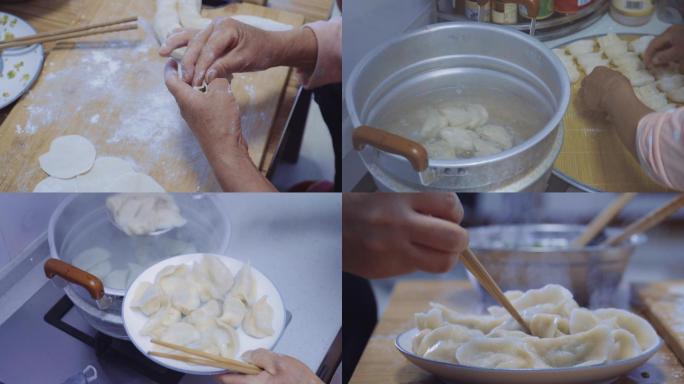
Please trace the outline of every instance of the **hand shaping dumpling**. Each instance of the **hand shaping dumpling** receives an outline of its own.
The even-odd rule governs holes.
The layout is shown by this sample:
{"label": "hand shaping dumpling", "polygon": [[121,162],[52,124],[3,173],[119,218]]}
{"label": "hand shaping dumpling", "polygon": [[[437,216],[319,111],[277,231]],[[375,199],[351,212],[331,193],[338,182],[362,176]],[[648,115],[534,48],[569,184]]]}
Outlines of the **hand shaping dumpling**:
{"label": "hand shaping dumpling", "polygon": [[272,325],[273,319],[273,310],[267,301],[267,297],[264,296],[252,306],[246,313],[242,323],[243,330],[249,335],[256,338],[262,338],[273,335],[275,332]]}

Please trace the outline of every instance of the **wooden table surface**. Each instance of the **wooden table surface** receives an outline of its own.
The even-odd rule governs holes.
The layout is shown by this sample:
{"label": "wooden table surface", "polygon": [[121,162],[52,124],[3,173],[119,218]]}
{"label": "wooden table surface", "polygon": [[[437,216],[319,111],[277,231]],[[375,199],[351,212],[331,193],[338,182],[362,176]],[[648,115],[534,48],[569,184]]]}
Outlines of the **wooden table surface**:
{"label": "wooden table surface", "polygon": [[[394,347],[394,342],[397,335],[413,327],[413,313],[424,311],[429,308],[429,302],[436,301],[460,310],[471,311],[479,306],[479,297],[468,282],[460,280],[448,281],[414,280],[400,282],[395,285],[389,304],[374,332],[351,379],[351,384],[437,384],[442,383],[437,378],[409,363]],[[668,347],[664,346],[649,362],[631,372],[628,376],[617,380],[614,384],[670,384],[681,383],[684,376],[684,369]],[[648,379],[642,376],[642,372],[648,372]]]}
{"label": "wooden table surface", "polygon": [[[8,12],[19,16],[26,20],[40,32],[49,31],[87,23],[93,19],[105,0],[34,0],[30,2],[11,4],[0,4],[0,11]],[[264,174],[268,173],[272,166],[276,155],[285,134],[285,130],[299,93],[300,87],[296,77],[290,76],[283,90],[268,137],[265,142],[263,155],[257,165]],[[332,8],[333,0],[300,0],[298,1],[278,1],[273,4],[267,4],[272,8],[285,10],[298,13],[304,16],[303,20],[310,21],[328,19]],[[0,123],[2,123],[17,103],[0,110]],[[46,63],[50,58],[50,52],[55,44],[45,45],[46,51]],[[264,3],[264,1],[250,1],[256,3]]]}

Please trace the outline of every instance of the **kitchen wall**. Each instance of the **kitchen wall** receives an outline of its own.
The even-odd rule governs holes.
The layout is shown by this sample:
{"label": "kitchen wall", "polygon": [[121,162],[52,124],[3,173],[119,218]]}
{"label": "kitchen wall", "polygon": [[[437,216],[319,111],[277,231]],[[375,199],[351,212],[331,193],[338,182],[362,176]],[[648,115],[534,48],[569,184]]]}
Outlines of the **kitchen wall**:
{"label": "kitchen wall", "polygon": [[[410,0],[406,1],[386,0],[346,0],[347,4],[354,2],[353,6],[348,5],[344,8],[343,21],[343,79],[345,83],[357,62],[368,52],[385,41],[405,31],[429,24],[432,18],[432,10],[435,2],[431,0]],[[366,170],[357,154],[353,150],[351,143],[351,124],[345,114],[343,125],[343,190],[347,191],[352,189],[365,174]]]}

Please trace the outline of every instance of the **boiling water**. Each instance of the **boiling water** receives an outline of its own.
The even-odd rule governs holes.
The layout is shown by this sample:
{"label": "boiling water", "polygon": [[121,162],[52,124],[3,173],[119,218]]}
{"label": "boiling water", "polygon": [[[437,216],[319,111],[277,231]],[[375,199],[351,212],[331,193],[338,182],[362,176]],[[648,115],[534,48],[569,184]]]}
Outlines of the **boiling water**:
{"label": "boiling water", "polygon": [[[421,135],[421,130],[429,114],[436,112],[435,108],[445,105],[480,104],[487,110],[489,117],[487,124],[492,124],[504,127],[513,138],[513,147],[525,141],[543,128],[553,115],[553,109],[549,102],[537,94],[528,89],[517,89],[509,86],[481,84],[477,87],[464,84],[464,86],[452,86],[426,92],[422,94],[399,97],[379,108],[369,116],[370,125],[394,133],[425,145],[429,141]],[[474,153],[460,153],[454,158],[466,158],[475,157]],[[431,154],[430,158],[440,158]]]}

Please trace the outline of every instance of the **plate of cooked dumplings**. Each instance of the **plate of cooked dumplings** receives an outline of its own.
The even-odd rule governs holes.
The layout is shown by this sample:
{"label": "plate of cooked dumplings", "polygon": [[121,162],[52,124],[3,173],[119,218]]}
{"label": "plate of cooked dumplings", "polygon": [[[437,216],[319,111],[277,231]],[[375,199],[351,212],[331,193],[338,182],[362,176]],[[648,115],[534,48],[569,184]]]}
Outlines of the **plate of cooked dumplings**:
{"label": "plate of cooked dumplings", "polygon": [[474,383],[596,383],[619,377],[642,365],[660,349],[661,341],[653,327],[643,318],[626,310],[611,308],[590,310],[579,306],[568,289],[554,284],[526,291],[509,291],[504,293],[528,324],[531,334],[525,333],[505,309],[499,306],[488,307],[486,314],[473,314],[463,313],[434,302],[427,311],[415,314],[416,327],[398,336],[395,346],[409,361],[443,379]]}
{"label": "plate of cooked dumplings", "polygon": [[224,256],[197,253],[172,257],[150,267],[138,276],[129,288],[123,302],[123,313],[124,325],[130,339],[141,352],[156,362],[168,368],[186,373],[212,375],[226,371],[219,368],[204,366],[148,355],[149,351],[180,353],[152,343],[156,339],[198,350],[226,358],[239,360],[244,352],[260,348],[273,349],[286,325],[286,313],[282,299],[275,285],[263,274],[246,262]]}
{"label": "plate of cooked dumplings", "polygon": [[669,66],[652,69],[647,69],[643,60],[643,56],[650,43],[656,37],[651,35],[619,35],[611,33],[606,35],[589,37],[566,44],[553,50],[567,70],[571,83],[577,83],[585,76],[589,74],[598,66],[605,66],[618,71],[628,78],[638,98],[650,108],[656,111],[663,111],[673,109],[684,103],[684,75],[680,74],[678,65],[673,64]]}

